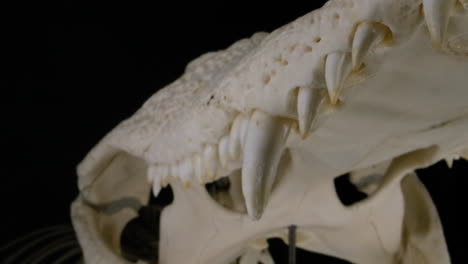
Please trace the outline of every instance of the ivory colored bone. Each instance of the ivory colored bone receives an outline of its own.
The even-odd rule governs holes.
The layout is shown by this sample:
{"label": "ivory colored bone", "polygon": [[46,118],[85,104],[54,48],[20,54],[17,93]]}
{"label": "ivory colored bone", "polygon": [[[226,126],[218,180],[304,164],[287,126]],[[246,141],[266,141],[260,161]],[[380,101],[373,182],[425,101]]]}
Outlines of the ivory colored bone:
{"label": "ivory colored bone", "polygon": [[[450,261],[438,215],[427,192],[414,174],[414,170],[426,167],[441,160],[468,156],[468,52],[468,10],[452,11],[457,1],[429,0],[332,0],[319,10],[312,12],[269,34],[259,33],[236,43],[227,49],[203,56],[188,65],[182,82],[174,82],[151,97],[141,110],[110,132],[88,155],[78,167],[80,195],[72,205],[72,218],[87,263],[128,263],[120,253],[119,236],[126,223],[136,215],[135,208],[126,208],[115,213],[99,209],[101,205],[130,198],[144,205],[152,187],[147,178],[164,185],[169,182],[174,192],[174,202],[163,210],[160,221],[159,264],[190,263],[250,263],[258,261],[271,262],[269,255],[251,247],[252,242],[274,237],[287,238],[287,226],[298,226],[298,247],[346,259],[354,263],[411,264],[415,263],[444,264]],[[252,130],[250,120],[257,110],[266,116],[252,118],[275,127],[278,120],[292,125],[286,140],[281,143],[282,155],[271,159],[277,170],[264,175],[257,163],[265,160],[249,154],[267,153],[255,150],[256,136],[277,138],[261,130]],[[344,206],[337,197],[332,180],[345,173],[351,173],[351,181],[370,197],[350,206]],[[233,202],[217,202],[207,192],[204,184],[227,175],[231,180],[231,189],[219,196]],[[328,88],[330,99],[323,103],[331,105],[342,99],[332,112],[326,107],[312,108],[317,104],[309,90],[297,91],[298,86]],[[384,31],[394,40],[381,46]],[[180,176],[187,181],[193,177],[191,188],[185,188]],[[175,116],[173,105],[186,105]],[[265,61],[278,61],[278,55],[284,51],[278,63],[265,66]],[[242,169],[247,150],[249,165]],[[458,5],[466,7],[466,0],[458,0]],[[363,67],[352,71],[353,62]],[[360,28],[363,23],[379,27]],[[257,206],[254,202],[260,195],[263,199]],[[195,80],[205,79],[208,86]],[[214,92],[211,104],[201,103],[208,101]],[[320,36],[320,42],[314,40],[312,36]],[[249,175],[239,175],[241,171],[248,171]],[[201,91],[192,97],[193,90]]]}

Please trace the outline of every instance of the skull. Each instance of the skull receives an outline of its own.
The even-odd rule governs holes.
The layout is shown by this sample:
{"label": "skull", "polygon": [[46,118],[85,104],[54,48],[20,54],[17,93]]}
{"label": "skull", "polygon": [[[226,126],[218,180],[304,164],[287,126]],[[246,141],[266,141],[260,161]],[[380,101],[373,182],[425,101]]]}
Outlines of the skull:
{"label": "skull", "polygon": [[[127,223],[136,217],[151,191],[157,197],[162,188],[170,185],[174,194],[174,202],[162,210],[159,220],[158,263],[274,263],[267,250],[269,238],[279,238],[289,243],[288,226],[297,226],[296,245],[301,248],[341,258],[356,263],[450,263],[438,215],[429,195],[413,172],[444,159],[468,158],[468,81],[466,73],[468,68],[468,0],[332,0],[322,7],[271,33],[256,33],[251,38],[240,40],[225,50],[206,54],[189,63],[183,76],[148,99],[139,111],[112,130],[88,155],[78,167],[80,194],[72,205],[72,219],[87,263],[128,263],[119,241]],[[336,177],[347,173],[355,187],[367,197],[350,205],[340,201],[335,186]]]}

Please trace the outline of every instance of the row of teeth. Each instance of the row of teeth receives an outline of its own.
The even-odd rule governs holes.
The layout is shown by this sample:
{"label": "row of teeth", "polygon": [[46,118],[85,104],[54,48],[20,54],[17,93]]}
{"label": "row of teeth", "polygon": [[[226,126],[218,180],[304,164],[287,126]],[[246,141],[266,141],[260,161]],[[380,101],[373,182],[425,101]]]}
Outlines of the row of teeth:
{"label": "row of teeth", "polygon": [[[255,110],[248,116],[240,113],[233,122],[230,131],[220,139],[218,144],[206,145],[200,153],[184,158],[173,164],[152,164],[148,170],[148,179],[153,185],[153,192],[156,197],[162,187],[167,185],[171,177],[179,179],[188,187],[195,181],[202,184],[211,182],[235,169],[242,168],[242,191],[246,204],[247,212],[252,219],[259,219],[262,214],[276,176],[276,170],[288,135],[295,121],[272,116],[259,110]],[[391,40],[392,32],[386,25],[376,22],[366,21],[360,23],[355,30],[351,48],[351,52],[339,51],[328,54],[325,59],[325,78],[329,100],[332,105],[337,103],[345,81],[350,74],[360,68],[369,51]],[[299,132],[303,138],[307,136],[323,102],[325,101],[327,92],[322,89],[307,87],[299,87],[297,95],[297,115]],[[433,41],[438,47],[443,45],[451,10],[455,5],[455,0],[423,0],[423,9],[427,25]],[[461,3],[466,7],[468,0],[463,0]]]}

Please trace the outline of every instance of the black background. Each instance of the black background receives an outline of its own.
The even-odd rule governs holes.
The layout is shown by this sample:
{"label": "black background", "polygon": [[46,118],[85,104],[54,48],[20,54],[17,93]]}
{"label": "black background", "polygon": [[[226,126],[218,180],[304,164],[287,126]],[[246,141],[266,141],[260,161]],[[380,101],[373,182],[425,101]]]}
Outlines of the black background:
{"label": "black background", "polygon": [[[2,109],[3,113],[1,149],[4,154],[2,173],[0,244],[17,236],[45,226],[62,223],[69,223],[69,205],[77,195],[75,167],[92,147],[113,127],[136,111],[144,101],[160,88],[171,82],[182,74],[186,64],[207,51],[223,49],[239,39],[247,37],[258,31],[271,31],[322,5],[324,1],[309,1],[303,4],[295,3],[267,4],[255,7],[244,3],[219,1],[217,5],[188,6],[183,3],[125,1],[102,2],[70,1],[45,3],[38,1],[34,3],[23,2],[5,9],[7,21],[3,26],[2,41],[6,46],[3,51],[7,78],[2,80]],[[450,250],[454,263],[467,263],[465,235],[467,218],[464,217],[467,162],[459,161],[451,171],[442,163],[420,173],[425,183],[429,188],[441,215]]]}

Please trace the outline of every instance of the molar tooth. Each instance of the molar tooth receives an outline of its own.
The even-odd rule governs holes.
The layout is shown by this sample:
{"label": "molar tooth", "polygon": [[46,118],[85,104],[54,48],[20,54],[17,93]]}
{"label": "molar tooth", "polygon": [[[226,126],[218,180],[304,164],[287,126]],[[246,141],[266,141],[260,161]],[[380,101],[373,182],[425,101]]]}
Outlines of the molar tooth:
{"label": "molar tooth", "polygon": [[275,179],[278,165],[291,125],[277,118],[256,110],[252,115],[248,126],[243,153],[242,176],[242,190],[246,202],[246,206],[248,214],[253,220],[259,220],[266,205]]}
{"label": "molar tooth", "polygon": [[229,137],[230,136],[226,135],[222,137],[218,145],[218,152],[220,163],[222,168],[226,168],[229,157]]}
{"label": "molar tooth", "polygon": [[216,172],[218,164],[217,147],[214,145],[206,145],[203,152],[203,161],[204,173],[205,177],[204,178],[204,182],[210,181],[215,179],[216,175]]}
{"label": "molar tooth", "polygon": [[179,176],[185,187],[190,187],[193,175],[193,173],[192,162],[190,158],[185,158],[180,162],[178,166]]}
{"label": "molar tooth", "polygon": [[336,104],[342,89],[344,81],[351,71],[351,57],[349,52],[334,52],[327,55],[325,65],[325,78],[330,98],[331,104]]}
{"label": "molar tooth", "polygon": [[360,66],[368,51],[374,48],[384,40],[385,36],[389,33],[389,29],[385,26],[379,23],[371,22],[364,22],[359,24],[354,35],[352,46],[352,66],[353,70],[357,70]]}
{"label": "molar tooth", "polygon": [[434,45],[437,46],[442,46],[445,41],[445,36],[450,15],[451,10],[455,5],[455,0],[423,0],[423,7],[425,19]]}
{"label": "molar tooth", "polygon": [[297,107],[299,126],[299,130],[302,138],[305,138],[308,132],[317,113],[318,107],[322,100],[321,89],[313,89],[305,87],[300,87],[299,89],[297,103]]}
{"label": "molar tooth", "polygon": [[204,183],[204,170],[202,160],[200,156],[200,154],[195,154],[192,158],[192,164],[194,172],[194,174],[199,183]]}

